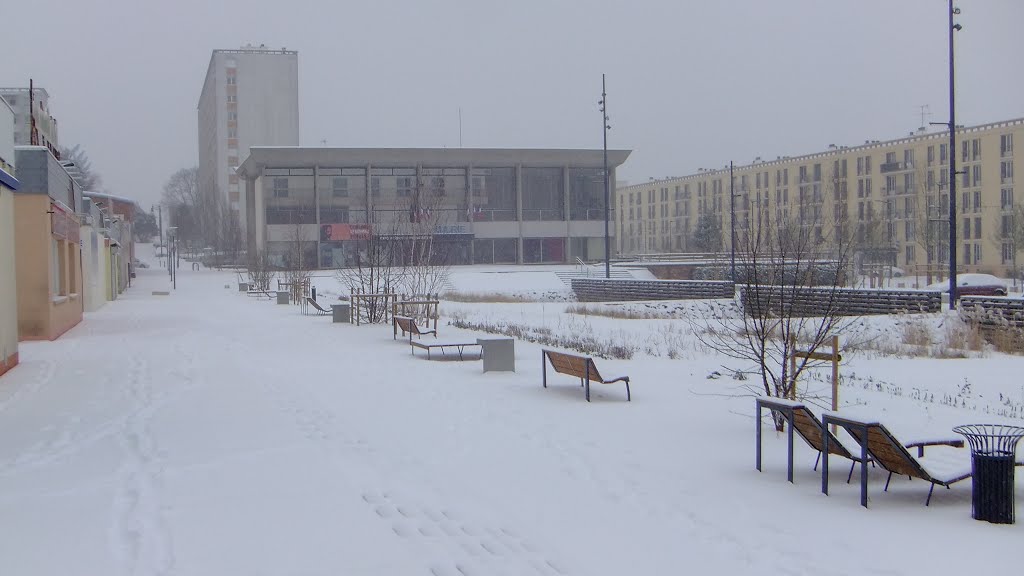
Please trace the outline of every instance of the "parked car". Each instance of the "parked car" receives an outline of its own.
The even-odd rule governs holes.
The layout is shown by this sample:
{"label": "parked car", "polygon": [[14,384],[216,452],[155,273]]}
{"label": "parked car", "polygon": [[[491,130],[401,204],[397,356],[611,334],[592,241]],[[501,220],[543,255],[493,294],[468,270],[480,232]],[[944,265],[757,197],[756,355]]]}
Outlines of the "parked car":
{"label": "parked car", "polygon": [[[957,275],[957,292],[958,296],[976,295],[989,296],[1005,296],[1008,292],[1008,288],[1006,282],[999,278],[989,274],[966,273]],[[926,289],[933,290],[948,291],[948,280],[927,285]]]}

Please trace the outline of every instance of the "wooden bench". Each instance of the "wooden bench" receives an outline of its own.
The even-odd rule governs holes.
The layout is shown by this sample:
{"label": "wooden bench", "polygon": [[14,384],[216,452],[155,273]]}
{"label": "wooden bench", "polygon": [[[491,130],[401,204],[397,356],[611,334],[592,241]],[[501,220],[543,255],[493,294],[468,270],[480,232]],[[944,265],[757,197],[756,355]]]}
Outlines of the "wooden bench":
{"label": "wooden bench", "polygon": [[433,334],[436,339],[437,333],[436,329],[421,330],[417,325],[414,319],[410,317],[400,316],[393,316],[393,339],[397,339],[398,331],[401,330],[403,337],[407,334],[409,335],[409,340],[411,343],[413,334],[420,336],[428,334]]}
{"label": "wooden bench", "polygon": [[464,360],[463,351],[466,346],[480,346],[480,344],[475,342],[432,342],[414,341],[410,339],[411,349],[411,353],[414,353],[415,348],[423,349],[427,351],[427,359],[430,359],[431,349],[437,348],[441,349],[443,356],[445,348],[456,348],[458,352],[459,360]]}
{"label": "wooden bench", "polygon": [[547,388],[547,366],[549,362],[556,372],[581,378],[581,387],[585,387],[586,400],[590,402],[590,382],[595,382],[603,384],[609,384],[621,381],[625,383],[627,392],[627,400],[631,402],[631,395],[628,375],[606,380],[602,378],[594,362],[593,358],[549,350],[542,350],[543,378],[543,386]]}

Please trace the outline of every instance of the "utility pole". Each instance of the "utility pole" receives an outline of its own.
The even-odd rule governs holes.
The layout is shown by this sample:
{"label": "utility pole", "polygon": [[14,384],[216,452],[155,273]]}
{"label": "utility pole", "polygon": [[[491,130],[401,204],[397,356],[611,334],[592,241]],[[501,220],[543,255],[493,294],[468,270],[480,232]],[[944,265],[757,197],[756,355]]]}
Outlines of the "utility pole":
{"label": "utility pole", "polygon": [[949,310],[955,310],[957,298],[957,258],[956,249],[957,245],[956,212],[956,178],[959,173],[956,168],[956,140],[954,72],[954,33],[963,27],[954,22],[954,16],[960,13],[960,9],[953,6],[953,0],[949,0],[949,110],[950,174],[949,201]]}
{"label": "utility pole", "polygon": [[733,161],[730,161],[729,169],[730,177],[730,214],[731,236],[730,242],[731,254],[731,281],[735,284],[736,279],[735,260],[735,242],[736,238],[735,229],[735,215],[734,204],[735,200],[734,187],[734,179],[733,172],[734,166]]}
{"label": "utility pole", "polygon": [[611,208],[610,197],[610,188],[608,164],[607,143],[607,133],[610,128],[607,112],[607,101],[605,79],[605,74],[602,74],[602,90],[601,99],[599,103],[602,116],[603,142],[603,164],[604,186],[604,240],[605,262],[605,275],[606,279],[610,278],[610,241],[609,218]]}

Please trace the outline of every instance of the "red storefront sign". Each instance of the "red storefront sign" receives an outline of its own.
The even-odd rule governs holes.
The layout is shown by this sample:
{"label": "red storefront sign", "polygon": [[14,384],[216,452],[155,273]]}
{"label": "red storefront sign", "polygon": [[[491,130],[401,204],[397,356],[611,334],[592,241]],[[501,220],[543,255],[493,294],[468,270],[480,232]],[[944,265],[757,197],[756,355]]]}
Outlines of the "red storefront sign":
{"label": "red storefront sign", "polygon": [[369,224],[349,224],[339,223],[337,224],[322,224],[320,228],[320,237],[321,241],[339,241],[368,239],[371,235],[371,228]]}

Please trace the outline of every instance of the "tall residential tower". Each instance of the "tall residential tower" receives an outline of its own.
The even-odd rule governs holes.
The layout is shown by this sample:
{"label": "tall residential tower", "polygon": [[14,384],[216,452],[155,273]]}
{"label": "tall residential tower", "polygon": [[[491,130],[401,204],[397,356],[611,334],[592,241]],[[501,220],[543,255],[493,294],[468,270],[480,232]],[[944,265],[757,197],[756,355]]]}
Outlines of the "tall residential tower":
{"label": "tall residential tower", "polygon": [[198,105],[198,147],[199,157],[198,186],[203,194],[220,194],[237,214],[244,228],[246,209],[238,178],[234,171],[251,146],[295,146],[299,145],[298,56],[296,51],[248,45],[239,49],[213,50]]}

